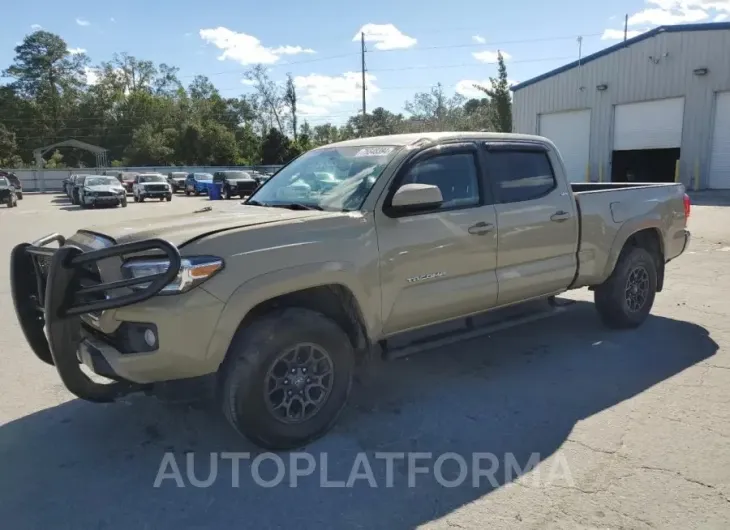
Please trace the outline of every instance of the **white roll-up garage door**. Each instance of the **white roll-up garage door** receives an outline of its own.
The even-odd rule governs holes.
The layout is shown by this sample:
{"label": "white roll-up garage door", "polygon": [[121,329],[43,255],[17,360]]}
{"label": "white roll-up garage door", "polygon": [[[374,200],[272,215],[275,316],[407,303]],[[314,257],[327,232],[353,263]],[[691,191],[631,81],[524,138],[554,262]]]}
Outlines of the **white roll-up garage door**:
{"label": "white roll-up garage door", "polygon": [[681,143],[684,108],[684,98],[671,98],[644,102],[616,105],[614,120],[614,143],[613,150],[637,150],[671,148],[679,148]]}
{"label": "white roll-up garage door", "polygon": [[712,143],[709,184],[709,188],[720,189],[730,189],[730,92],[717,93],[715,109],[714,128]]}
{"label": "white roll-up garage door", "polygon": [[539,126],[539,134],[553,141],[561,155],[565,166],[568,178],[572,182],[584,181],[586,170],[589,160],[591,110],[578,110],[540,115]]}

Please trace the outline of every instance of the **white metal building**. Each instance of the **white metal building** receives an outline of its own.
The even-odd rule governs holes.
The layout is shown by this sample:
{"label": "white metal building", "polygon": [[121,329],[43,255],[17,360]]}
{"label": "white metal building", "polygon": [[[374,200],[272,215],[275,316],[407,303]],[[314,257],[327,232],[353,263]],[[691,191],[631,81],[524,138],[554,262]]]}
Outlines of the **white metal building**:
{"label": "white metal building", "polygon": [[572,181],[672,181],[676,176],[691,188],[730,188],[730,22],[660,27],[525,82],[513,86],[513,127],[515,132],[543,135],[553,140],[561,153]]}

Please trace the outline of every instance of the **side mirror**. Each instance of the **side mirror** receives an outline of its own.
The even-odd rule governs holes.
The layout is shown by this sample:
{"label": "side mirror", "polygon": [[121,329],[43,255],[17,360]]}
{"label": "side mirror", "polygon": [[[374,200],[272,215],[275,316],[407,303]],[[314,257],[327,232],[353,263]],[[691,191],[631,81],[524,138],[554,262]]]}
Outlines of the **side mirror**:
{"label": "side mirror", "polygon": [[401,211],[416,211],[432,209],[440,206],[443,202],[443,198],[440,190],[436,185],[420,184],[405,184],[396,191],[392,199],[391,204],[392,208]]}

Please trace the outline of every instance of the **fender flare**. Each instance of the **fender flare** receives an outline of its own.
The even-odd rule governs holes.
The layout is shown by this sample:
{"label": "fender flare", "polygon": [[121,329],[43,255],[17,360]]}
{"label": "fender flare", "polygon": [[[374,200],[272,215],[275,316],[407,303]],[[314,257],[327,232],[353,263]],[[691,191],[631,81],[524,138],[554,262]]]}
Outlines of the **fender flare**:
{"label": "fender flare", "polygon": [[612,274],[622,250],[629,238],[638,232],[649,229],[654,229],[657,233],[661,252],[664,253],[664,241],[665,235],[661,227],[661,219],[656,215],[651,217],[637,217],[626,221],[617,232],[609,252],[603,276],[604,281]]}
{"label": "fender flare", "polygon": [[215,331],[208,347],[207,356],[213,364],[220,365],[224,360],[230,345],[241,323],[254,307],[274,298],[306,289],[335,284],[348,289],[352,294],[362,317],[366,333],[373,337],[380,324],[380,303],[377,304],[377,311],[366,312],[367,303],[362,302],[370,296],[368,290],[357,277],[354,264],[347,262],[330,262],[304,264],[275,270],[249,279],[239,286],[228,299],[218,320]]}

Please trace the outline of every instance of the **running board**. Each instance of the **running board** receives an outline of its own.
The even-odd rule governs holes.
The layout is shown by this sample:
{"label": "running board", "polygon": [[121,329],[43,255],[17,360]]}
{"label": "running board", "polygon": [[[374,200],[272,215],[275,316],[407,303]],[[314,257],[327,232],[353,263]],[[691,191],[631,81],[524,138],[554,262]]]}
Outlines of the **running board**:
{"label": "running board", "polygon": [[534,322],[566,312],[576,302],[572,300],[550,298],[526,303],[500,309],[416,331],[407,332],[379,342],[383,358],[387,360],[393,360],[490,334],[513,327]]}

